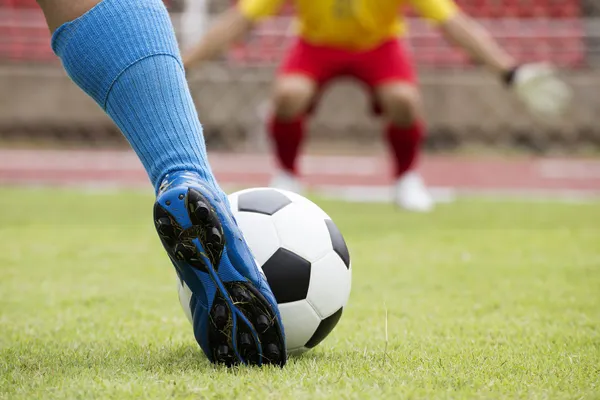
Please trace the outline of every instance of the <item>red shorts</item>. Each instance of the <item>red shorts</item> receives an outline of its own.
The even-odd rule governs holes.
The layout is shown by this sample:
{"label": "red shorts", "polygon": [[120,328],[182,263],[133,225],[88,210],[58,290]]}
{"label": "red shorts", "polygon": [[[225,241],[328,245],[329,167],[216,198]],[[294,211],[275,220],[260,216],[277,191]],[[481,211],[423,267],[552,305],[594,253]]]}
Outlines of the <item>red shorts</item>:
{"label": "red shorts", "polygon": [[[279,75],[302,74],[316,81],[319,87],[319,95],[325,85],[336,78],[343,77],[349,77],[354,78],[368,87],[372,95],[375,88],[389,82],[398,81],[412,84],[416,83],[416,76],[412,60],[401,41],[396,39],[392,39],[385,42],[373,49],[365,51],[351,51],[333,47],[312,45],[299,38],[288,53],[279,69]],[[380,114],[380,107],[373,100],[373,112]]]}

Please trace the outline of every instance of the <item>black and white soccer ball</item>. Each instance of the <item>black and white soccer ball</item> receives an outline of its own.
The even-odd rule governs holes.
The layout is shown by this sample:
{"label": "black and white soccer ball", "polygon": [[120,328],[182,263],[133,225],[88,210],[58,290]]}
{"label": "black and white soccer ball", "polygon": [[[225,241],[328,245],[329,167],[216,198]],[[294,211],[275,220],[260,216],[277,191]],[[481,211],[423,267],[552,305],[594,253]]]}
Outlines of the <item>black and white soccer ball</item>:
{"label": "black and white soccer ball", "polygon": [[[351,288],[351,265],[349,252],[342,234],[328,215],[318,206],[303,196],[290,192],[268,188],[256,188],[236,192],[229,196],[231,208],[249,246],[263,271],[278,302],[285,330],[288,354],[296,355],[305,352],[321,343],[331,332],[337,324],[348,301]],[[191,312],[189,307],[191,292],[185,285],[179,285],[179,298],[187,317],[191,322]]]}

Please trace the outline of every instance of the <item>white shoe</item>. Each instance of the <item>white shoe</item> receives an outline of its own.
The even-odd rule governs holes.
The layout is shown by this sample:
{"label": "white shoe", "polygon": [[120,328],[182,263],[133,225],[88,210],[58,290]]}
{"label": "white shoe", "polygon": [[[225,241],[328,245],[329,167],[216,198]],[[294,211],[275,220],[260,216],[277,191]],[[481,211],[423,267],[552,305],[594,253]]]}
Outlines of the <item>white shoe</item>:
{"label": "white shoe", "polygon": [[302,194],[303,190],[303,186],[297,177],[291,173],[287,171],[280,170],[275,174],[270,183],[270,187],[282,190],[293,192],[298,194]]}
{"label": "white shoe", "polygon": [[429,212],[433,210],[434,206],[434,201],[427,189],[420,175],[413,171],[409,171],[399,178],[395,184],[394,193],[395,201],[397,205],[409,211],[420,212]]}

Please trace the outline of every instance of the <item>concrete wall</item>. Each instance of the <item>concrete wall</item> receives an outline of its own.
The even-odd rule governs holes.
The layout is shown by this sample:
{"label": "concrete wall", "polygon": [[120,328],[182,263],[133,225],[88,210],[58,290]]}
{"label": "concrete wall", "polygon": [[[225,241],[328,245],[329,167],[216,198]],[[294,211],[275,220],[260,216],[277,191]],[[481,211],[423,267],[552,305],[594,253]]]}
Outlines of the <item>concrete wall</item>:
{"label": "concrete wall", "polygon": [[[537,151],[587,149],[600,146],[600,71],[569,72],[565,77],[575,90],[576,101],[568,116],[556,122],[534,121],[494,78],[485,72],[477,70],[450,73],[435,71],[420,73],[430,134],[429,146],[435,148],[450,148],[465,144],[482,144],[488,146],[515,146]],[[15,138],[31,136],[62,140],[75,140],[123,143],[111,123],[98,106],[77,88],[58,66],[44,67],[0,67],[0,136]],[[261,116],[266,110],[272,71],[267,69],[245,70],[231,70],[217,64],[191,74],[190,82],[210,146],[228,148],[246,146],[254,148],[264,145]],[[352,138],[344,141],[364,146],[379,142],[379,122],[370,117],[366,95],[354,82],[338,82],[327,92],[312,124],[312,138],[325,142],[337,137]]]}

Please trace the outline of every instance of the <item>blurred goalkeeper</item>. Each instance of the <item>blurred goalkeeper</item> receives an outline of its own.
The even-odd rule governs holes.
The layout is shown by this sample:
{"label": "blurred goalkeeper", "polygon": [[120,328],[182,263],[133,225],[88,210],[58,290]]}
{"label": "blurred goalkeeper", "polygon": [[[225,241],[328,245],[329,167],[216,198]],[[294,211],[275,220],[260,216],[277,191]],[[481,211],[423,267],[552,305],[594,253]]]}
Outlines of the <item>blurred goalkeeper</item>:
{"label": "blurred goalkeeper", "polygon": [[[569,100],[569,89],[555,77],[552,68],[545,64],[519,64],[492,39],[487,32],[461,11],[452,0],[295,0],[298,38],[284,59],[275,82],[273,97],[273,113],[269,126],[280,169],[273,178],[272,186],[294,191],[301,191],[297,163],[299,150],[304,137],[306,116],[311,112],[325,85],[334,79],[343,76],[352,77],[365,84],[371,94],[374,114],[382,114],[387,122],[385,136],[393,154],[396,180],[394,194],[396,203],[405,209],[423,212],[430,211],[435,205],[416,169],[417,158],[425,130],[420,93],[412,60],[399,36],[406,34],[406,23],[398,12],[403,6],[410,5],[422,16],[431,21],[449,41],[462,47],[476,60],[484,64],[518,95],[532,113],[544,115],[556,115],[563,111]],[[248,32],[261,19],[276,14],[286,0],[240,0],[238,4],[221,15],[195,48],[184,56],[185,67],[189,69],[214,56]]]}

